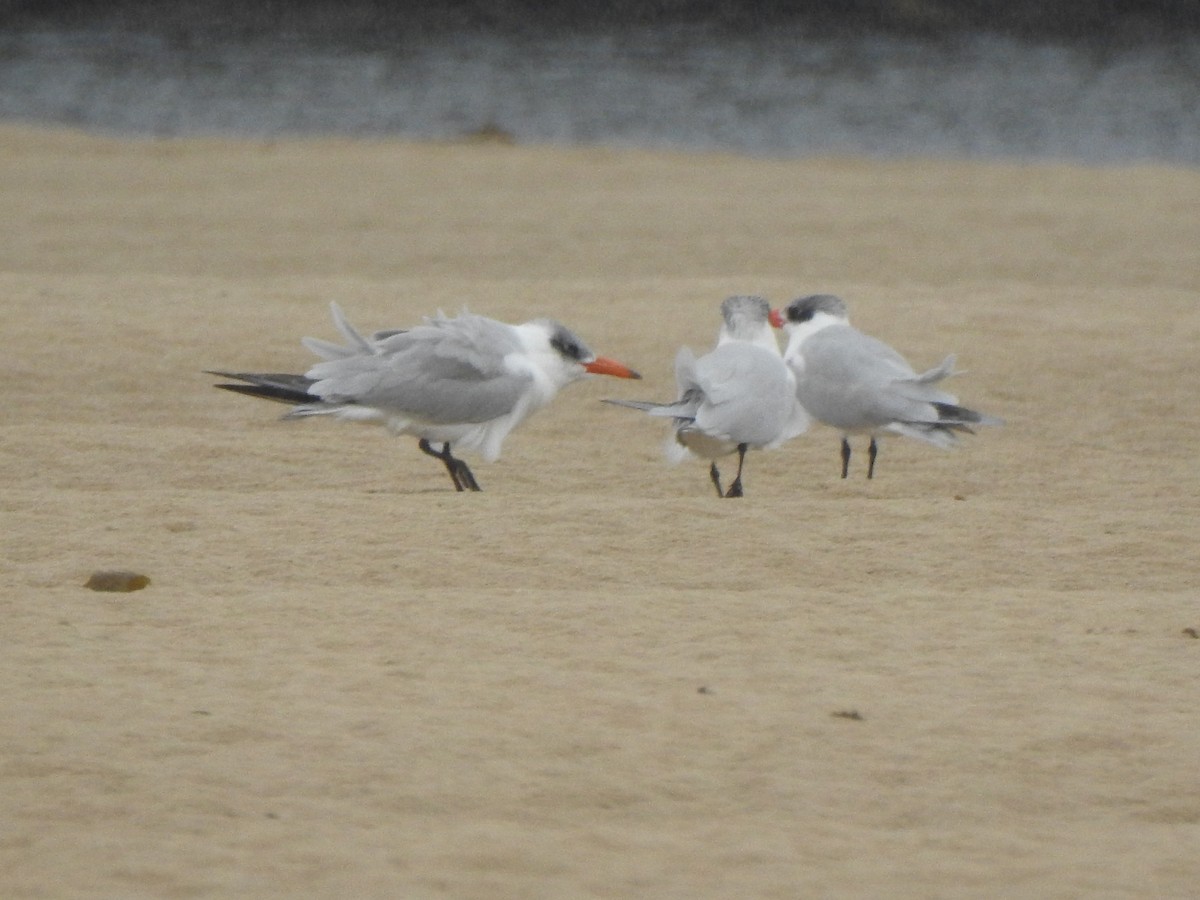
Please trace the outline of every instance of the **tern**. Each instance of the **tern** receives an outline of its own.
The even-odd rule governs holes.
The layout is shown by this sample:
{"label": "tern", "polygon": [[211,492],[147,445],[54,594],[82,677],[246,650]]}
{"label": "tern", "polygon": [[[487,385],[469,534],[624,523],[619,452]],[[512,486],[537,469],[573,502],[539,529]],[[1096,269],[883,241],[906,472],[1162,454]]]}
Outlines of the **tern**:
{"label": "tern", "polygon": [[770,323],[788,335],[784,359],[796,378],[798,400],[814,419],[841,430],[842,479],[847,477],[851,452],[849,434],[870,434],[868,478],[873,478],[878,447],[876,438],[884,433],[902,434],[946,449],[957,444],[957,432],[972,433],[975,426],[1004,424],[1001,420],[958,405],[958,398],[934,386],[954,373],[955,355],[948,356],[937,366],[919,375],[895,349],[849,325],[847,305],[839,297],[824,294],[798,298],[782,309],[770,312]]}
{"label": "tern", "polygon": [[365,337],[349,323],[339,305],[332,303],[332,318],[346,345],[305,337],[301,343],[322,359],[302,375],[208,371],[214,375],[243,383],[220,383],[217,388],[294,405],[283,419],[326,415],[345,420],[383,425],[393,434],[416,436],[420,451],[443,462],[457,491],[481,489],[468,465],[451,451],[474,451],[490,463],[499,458],[505,437],[534,412],[549,403],[561,388],[591,373],[637,380],[641,375],[619,362],[595,355],[573,332],[551,319],[538,319],[516,326],[466,312],[451,318],[439,312],[413,328],[384,330]]}
{"label": "tern", "polygon": [[[668,456],[676,461],[689,453],[710,461],[710,477],[719,497],[743,497],[742,472],[748,449],[771,449],[806,431],[810,419],[797,400],[795,378],[784,363],[769,322],[770,306],[764,298],[753,296],[735,296],[726,299],[721,306],[723,320],[715,349],[698,359],[687,346],[679,350],[674,364],[679,399],[666,403],[642,401],[608,400],[604,402],[642,410],[653,416],[672,418],[675,426],[667,447]],[[737,452],[738,473],[727,491],[723,491],[716,459]]]}

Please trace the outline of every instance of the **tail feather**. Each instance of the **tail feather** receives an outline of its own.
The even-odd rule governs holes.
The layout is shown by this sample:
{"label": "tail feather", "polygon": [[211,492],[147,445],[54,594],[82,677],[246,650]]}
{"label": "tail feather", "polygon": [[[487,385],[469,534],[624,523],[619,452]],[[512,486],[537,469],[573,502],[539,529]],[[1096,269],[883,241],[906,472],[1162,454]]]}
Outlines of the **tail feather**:
{"label": "tail feather", "polygon": [[925,422],[895,422],[885,427],[886,431],[922,441],[944,449],[952,448],[958,444],[958,439],[955,432],[965,430],[962,426],[946,426]]}
{"label": "tail feather", "polygon": [[335,325],[351,345],[357,346],[362,353],[372,354],[376,352],[375,346],[366,338],[349,322],[339,304],[334,301],[330,305],[332,315]]}
{"label": "tail feather", "polygon": [[318,338],[308,337],[303,338],[301,343],[316,355],[327,360],[334,360],[363,355],[374,355],[378,353],[377,345],[380,340],[398,333],[396,329],[378,332],[369,339],[365,337],[349,322],[339,304],[335,301],[330,304],[331,313],[335,326],[347,341],[347,345],[342,345]]}
{"label": "tail feather", "polygon": [[303,337],[300,343],[317,356],[324,360],[338,360],[360,355],[360,351],[354,347],[349,347],[319,338]]}
{"label": "tail feather", "polygon": [[1004,424],[1003,420],[963,407],[952,404],[935,402],[932,404],[938,414],[938,425],[966,431],[973,434],[969,426],[999,426]]}
{"label": "tail feather", "polygon": [[645,401],[606,399],[601,402],[643,411],[652,416],[660,417],[689,422],[694,420],[698,405],[697,401],[692,397],[686,396],[682,399],[671,403],[664,403]]}
{"label": "tail feather", "polygon": [[613,405],[635,409],[650,412],[662,408],[665,404],[647,401],[640,401],[617,399],[604,399],[603,402]]}
{"label": "tail feather", "polygon": [[961,373],[955,371],[956,358],[955,354],[949,354],[940,364],[909,380],[917,384],[932,384]]}
{"label": "tail feather", "polygon": [[246,395],[288,404],[320,403],[322,399],[308,392],[314,380],[301,375],[281,373],[234,373],[209,370],[205,373],[246,383],[241,384],[217,383],[215,387]]}
{"label": "tail feather", "polygon": [[1004,424],[1003,420],[963,407],[948,403],[931,402],[938,415],[938,421],[913,421],[895,422],[888,426],[886,430],[923,441],[944,448],[951,448],[958,443],[958,433],[975,434],[974,426],[998,426]]}

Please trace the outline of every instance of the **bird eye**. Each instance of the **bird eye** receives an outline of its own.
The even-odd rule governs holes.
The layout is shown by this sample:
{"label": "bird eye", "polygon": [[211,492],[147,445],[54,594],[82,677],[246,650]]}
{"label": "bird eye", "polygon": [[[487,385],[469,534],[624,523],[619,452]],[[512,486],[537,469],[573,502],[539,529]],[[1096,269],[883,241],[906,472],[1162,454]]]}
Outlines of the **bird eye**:
{"label": "bird eye", "polygon": [[574,360],[578,360],[582,358],[582,351],[578,344],[563,335],[557,334],[551,340],[551,346],[558,352],[566,358]]}

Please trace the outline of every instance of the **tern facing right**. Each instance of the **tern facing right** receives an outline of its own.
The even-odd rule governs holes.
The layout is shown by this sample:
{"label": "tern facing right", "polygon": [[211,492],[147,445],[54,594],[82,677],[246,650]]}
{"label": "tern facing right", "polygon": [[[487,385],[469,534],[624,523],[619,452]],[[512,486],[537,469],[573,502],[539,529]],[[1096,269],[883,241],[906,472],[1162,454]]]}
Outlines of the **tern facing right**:
{"label": "tern facing right", "polygon": [[210,372],[243,383],[221,383],[215,387],[255,397],[294,404],[286,419],[321,416],[382,425],[394,434],[417,436],[420,451],[443,462],[457,491],[481,490],[467,463],[451,452],[460,449],[477,452],[488,462],[498,459],[506,436],[534,412],[549,403],[560,389],[590,373],[637,379],[639,374],[612,359],[596,356],[575,334],[551,319],[538,319],[516,326],[465,312],[451,319],[440,313],[409,329],[391,329],[364,336],[348,322],[336,303],[330,305],[335,324],[348,343],[344,345],[307,337],[302,343],[322,359],[302,374]]}
{"label": "tern facing right", "polygon": [[[734,296],[722,302],[723,322],[715,349],[697,360],[689,348],[680,348],[674,365],[680,398],[670,403],[612,400],[605,402],[646,411],[649,415],[674,419],[673,436],[667,447],[668,456],[677,461],[689,453],[710,461],[710,477],[719,497],[743,497],[741,477],[747,449],[771,449],[806,431],[809,419],[796,397],[795,379],[784,364],[768,320],[770,308],[766,300],[755,296]],[[738,456],[738,472],[727,491],[723,491],[716,459],[736,452]]]}
{"label": "tern facing right", "polygon": [[842,479],[847,477],[851,451],[848,435],[856,432],[870,434],[868,478],[872,478],[878,449],[876,437],[885,432],[909,436],[946,449],[957,444],[957,432],[973,433],[973,426],[1004,424],[1001,420],[958,405],[958,398],[934,386],[954,372],[955,356],[948,356],[937,366],[919,375],[895,349],[849,325],[846,303],[834,295],[813,295],[796,299],[785,308],[770,312],[771,325],[784,329],[789,337],[784,359],[796,378],[798,400],[814,419],[841,430]]}

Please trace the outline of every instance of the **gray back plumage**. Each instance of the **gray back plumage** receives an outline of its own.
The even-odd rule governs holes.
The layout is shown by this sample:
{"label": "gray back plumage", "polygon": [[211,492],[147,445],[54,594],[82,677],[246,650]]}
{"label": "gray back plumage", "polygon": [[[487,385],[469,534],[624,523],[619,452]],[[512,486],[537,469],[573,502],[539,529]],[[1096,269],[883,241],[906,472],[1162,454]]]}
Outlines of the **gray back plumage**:
{"label": "gray back plumage", "polygon": [[354,332],[340,356],[325,352],[326,360],[313,366],[305,375],[314,380],[310,392],[331,404],[359,404],[437,424],[479,423],[510,413],[530,379],[506,370],[503,357],[522,348],[512,329],[502,323],[466,312],[452,319],[440,314],[409,330],[382,332],[382,339],[366,339]]}
{"label": "gray back plumage", "polygon": [[709,432],[728,435],[736,442],[759,446],[776,440],[788,419],[794,400],[787,388],[787,371],[780,357],[756,345],[736,341],[720,345],[697,361],[694,370],[694,383],[702,394],[703,403],[696,414],[696,425]]}
{"label": "gray back plumage", "polygon": [[957,399],[918,376],[906,360],[890,346],[847,325],[831,325],[810,336],[803,344],[803,368],[798,377],[797,394],[801,403],[814,417],[835,427],[851,429],[879,426],[895,421],[927,421],[936,418],[929,404],[936,402],[953,404]]}

